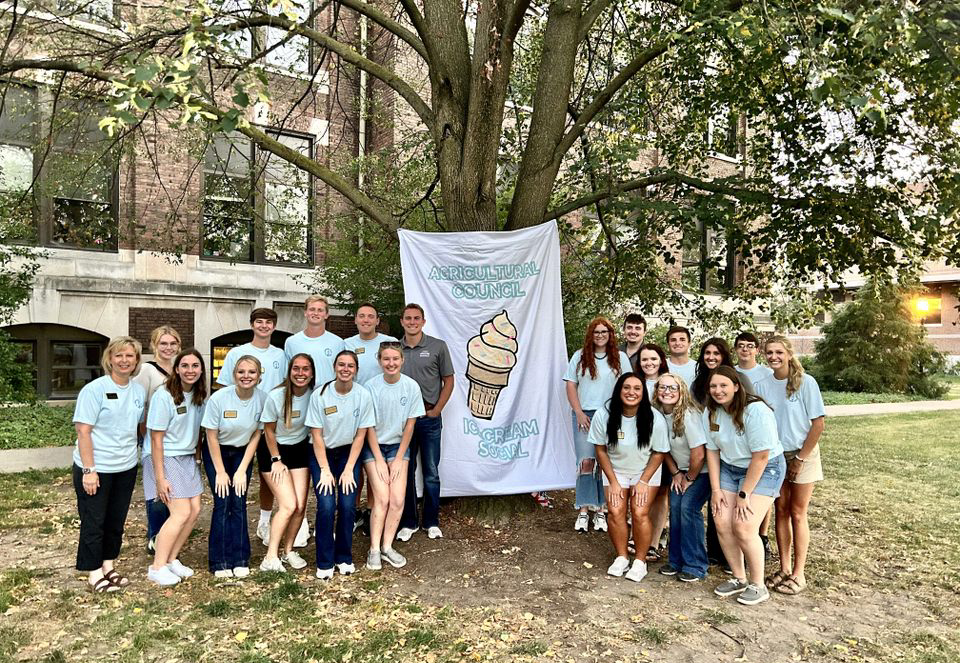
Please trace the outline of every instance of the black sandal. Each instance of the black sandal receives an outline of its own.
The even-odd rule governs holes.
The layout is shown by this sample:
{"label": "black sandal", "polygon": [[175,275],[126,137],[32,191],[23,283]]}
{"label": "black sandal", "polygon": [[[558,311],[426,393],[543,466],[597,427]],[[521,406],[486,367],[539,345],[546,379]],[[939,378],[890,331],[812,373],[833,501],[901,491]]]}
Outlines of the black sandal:
{"label": "black sandal", "polygon": [[119,591],[120,587],[114,584],[104,576],[93,583],[88,583],[90,590],[94,593],[106,593]]}
{"label": "black sandal", "polygon": [[104,574],[104,578],[108,580],[113,585],[119,588],[126,588],[130,583],[129,579],[120,574],[114,569],[112,569]]}
{"label": "black sandal", "polygon": [[649,563],[652,562],[657,562],[661,560],[661,555],[659,551],[654,546],[649,547],[645,557],[645,561]]}

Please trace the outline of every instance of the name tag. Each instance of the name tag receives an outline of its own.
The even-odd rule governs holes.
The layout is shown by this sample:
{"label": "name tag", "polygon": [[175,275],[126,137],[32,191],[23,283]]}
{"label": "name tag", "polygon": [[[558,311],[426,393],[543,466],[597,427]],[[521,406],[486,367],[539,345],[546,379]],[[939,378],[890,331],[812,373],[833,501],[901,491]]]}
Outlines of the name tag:
{"label": "name tag", "polygon": [[327,415],[331,415],[337,413],[337,406],[332,406],[324,408],[324,414]]}
{"label": "name tag", "polygon": [[301,410],[292,410],[291,413],[291,417],[294,418],[299,418],[301,414]]}
{"label": "name tag", "polygon": [[419,353],[420,358],[428,358],[431,356],[430,355],[429,351],[424,350]]}
{"label": "name tag", "polygon": [[223,412],[223,418],[237,418],[238,414],[236,410],[228,410]]}
{"label": "name tag", "polygon": [[619,440],[623,440],[625,437],[625,435],[623,431],[618,431],[618,438]]}
{"label": "name tag", "polygon": [[106,393],[106,398],[109,400],[117,400],[118,398],[118,394],[116,393]]}
{"label": "name tag", "polygon": [[715,423],[711,423],[710,426],[710,431],[713,432],[719,432],[720,428],[719,424]]}
{"label": "name tag", "polygon": [[359,347],[355,349],[355,354],[359,355],[360,354],[364,354],[365,352],[365,347]]}
{"label": "name tag", "polygon": [[177,415],[178,414],[185,414],[187,411],[187,406],[183,405],[176,408]]}

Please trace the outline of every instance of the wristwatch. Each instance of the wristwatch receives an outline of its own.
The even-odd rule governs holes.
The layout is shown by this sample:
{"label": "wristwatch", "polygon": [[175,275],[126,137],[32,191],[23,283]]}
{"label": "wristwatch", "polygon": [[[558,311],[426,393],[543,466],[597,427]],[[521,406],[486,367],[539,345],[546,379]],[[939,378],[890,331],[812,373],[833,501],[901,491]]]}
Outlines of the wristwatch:
{"label": "wristwatch", "polygon": [[271,459],[271,463],[278,462],[282,461],[281,456],[277,455],[278,456],[271,456],[270,461]]}
{"label": "wristwatch", "polygon": [[88,467],[84,467],[83,466],[82,471],[83,475],[96,473],[97,471],[95,466],[92,466]]}
{"label": "wristwatch", "polygon": [[742,490],[740,490],[738,494],[739,498],[742,499],[747,499],[747,497],[748,497],[746,492]]}

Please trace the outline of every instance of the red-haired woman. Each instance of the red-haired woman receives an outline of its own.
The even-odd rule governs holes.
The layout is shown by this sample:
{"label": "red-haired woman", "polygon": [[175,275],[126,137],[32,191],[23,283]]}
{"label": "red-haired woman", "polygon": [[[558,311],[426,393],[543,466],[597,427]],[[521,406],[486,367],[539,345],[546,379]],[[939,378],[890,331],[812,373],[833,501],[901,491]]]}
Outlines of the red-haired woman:
{"label": "red-haired woman", "polygon": [[568,400],[572,409],[574,441],[578,465],[578,474],[576,483],[575,506],[579,511],[574,527],[575,531],[586,532],[589,526],[589,511],[594,511],[594,530],[607,531],[604,496],[600,475],[596,470],[596,459],[594,446],[587,438],[593,416],[596,410],[604,406],[613,392],[613,387],[622,373],[631,371],[628,355],[618,349],[616,334],[612,323],[604,317],[596,317],[588,326],[582,348],[576,351],[570,360],[564,378]]}

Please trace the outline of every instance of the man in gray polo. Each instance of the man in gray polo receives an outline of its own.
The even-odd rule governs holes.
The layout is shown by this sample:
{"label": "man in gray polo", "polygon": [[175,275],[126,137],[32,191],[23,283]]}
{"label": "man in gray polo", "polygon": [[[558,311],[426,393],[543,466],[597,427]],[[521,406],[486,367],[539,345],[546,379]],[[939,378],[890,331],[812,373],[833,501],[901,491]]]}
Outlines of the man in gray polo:
{"label": "man in gray polo", "polygon": [[442,340],[424,334],[422,330],[425,320],[424,309],[417,304],[409,303],[404,309],[401,321],[405,333],[401,340],[404,358],[402,372],[419,383],[424,403],[425,415],[417,419],[410,445],[410,459],[404,508],[397,537],[401,541],[408,541],[420,526],[415,481],[418,451],[421,460],[424,488],[422,526],[432,540],[443,536],[438,524],[440,485],[438,467],[440,458],[442,423],[440,415],[452,392],[454,383],[454,371],[446,343]]}

